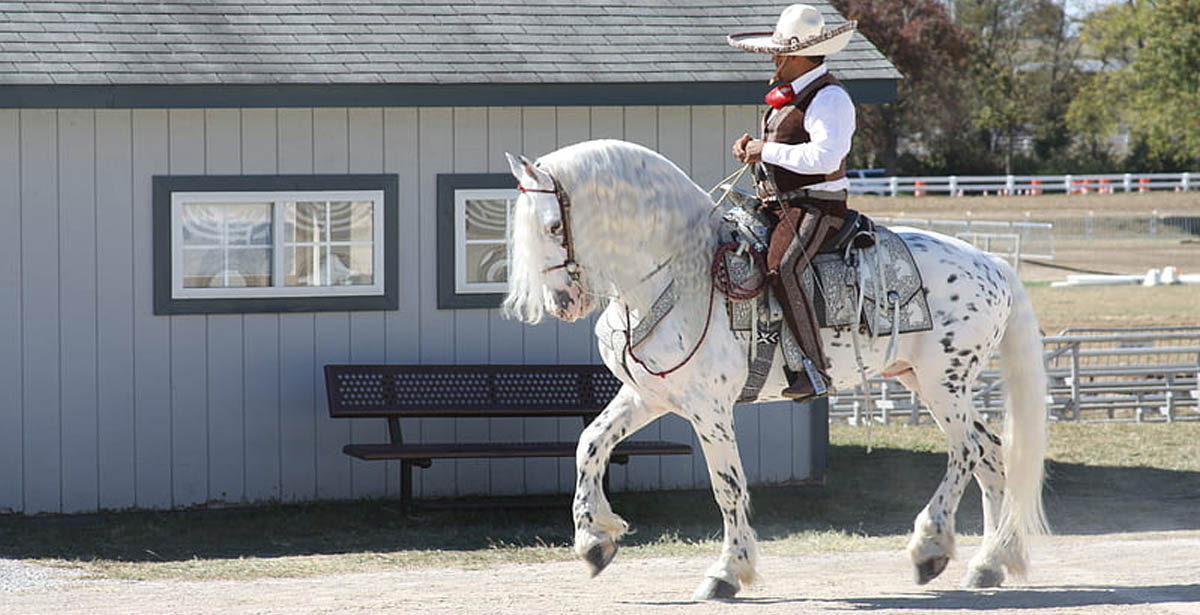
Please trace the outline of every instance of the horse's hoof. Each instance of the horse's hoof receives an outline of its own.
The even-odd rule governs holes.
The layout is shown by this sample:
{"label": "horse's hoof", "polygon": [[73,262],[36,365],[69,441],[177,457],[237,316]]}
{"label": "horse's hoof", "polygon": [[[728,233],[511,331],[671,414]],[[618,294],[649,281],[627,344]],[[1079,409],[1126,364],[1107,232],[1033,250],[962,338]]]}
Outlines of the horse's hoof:
{"label": "horse's hoof", "polygon": [[1000,587],[1005,579],[1005,573],[1001,570],[977,568],[971,568],[964,580],[963,585],[970,588],[991,588]]}
{"label": "horse's hoof", "polygon": [[929,559],[916,565],[915,569],[916,577],[916,583],[919,585],[924,585],[940,575],[945,569],[949,561],[949,557],[941,556]]}
{"label": "horse's hoof", "polygon": [[617,550],[616,542],[606,541],[592,547],[583,558],[589,569],[590,576],[594,577],[604,570],[612,561],[615,557]]}
{"label": "horse's hoof", "polygon": [[709,577],[700,585],[693,597],[698,600],[726,600],[734,598],[740,589],[735,585],[720,579]]}

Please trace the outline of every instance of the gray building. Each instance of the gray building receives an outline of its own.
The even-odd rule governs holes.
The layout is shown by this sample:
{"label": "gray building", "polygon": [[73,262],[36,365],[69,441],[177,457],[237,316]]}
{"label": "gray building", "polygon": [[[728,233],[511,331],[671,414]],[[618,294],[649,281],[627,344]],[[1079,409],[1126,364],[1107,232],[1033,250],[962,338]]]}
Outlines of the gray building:
{"label": "gray building", "polygon": [[[43,513],[385,496],[398,491],[396,464],[354,461],[340,452],[346,442],[386,442],[384,421],[328,420],[321,371],[326,363],[570,363],[598,361],[588,323],[526,326],[502,319],[495,307],[503,279],[504,211],[513,187],[502,153],[536,156],[573,142],[604,137],[627,139],[658,149],[707,187],[734,169],[727,145],[742,132],[754,132],[769,65],[767,58],[727,48],[725,33],[771,26],[782,6],[703,0],[623,3],[533,0],[519,2],[205,1],[163,2],[0,2],[0,512]],[[737,424],[746,470],[755,484],[811,479],[825,438],[803,406],[771,404],[738,409]],[[421,496],[570,491],[573,460],[442,461],[416,475]],[[575,437],[582,426],[567,419],[423,420],[405,424],[409,440],[550,440]],[[848,50],[829,61],[859,103],[893,98],[898,73],[858,34]],[[639,458],[611,473],[616,490],[703,487],[708,482],[702,459],[695,457]],[[636,437],[693,441],[689,426],[668,416]]]}

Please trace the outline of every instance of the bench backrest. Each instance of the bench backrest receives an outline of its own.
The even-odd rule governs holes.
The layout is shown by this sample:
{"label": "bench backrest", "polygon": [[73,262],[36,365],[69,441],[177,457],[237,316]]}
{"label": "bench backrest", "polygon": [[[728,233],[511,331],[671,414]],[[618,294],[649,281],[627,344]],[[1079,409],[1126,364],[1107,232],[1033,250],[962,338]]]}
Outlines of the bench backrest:
{"label": "bench backrest", "polygon": [[559,416],[574,416],[599,413],[615,395],[622,384],[603,365],[325,365],[325,374],[330,416],[336,418],[347,417],[444,416],[448,417]]}

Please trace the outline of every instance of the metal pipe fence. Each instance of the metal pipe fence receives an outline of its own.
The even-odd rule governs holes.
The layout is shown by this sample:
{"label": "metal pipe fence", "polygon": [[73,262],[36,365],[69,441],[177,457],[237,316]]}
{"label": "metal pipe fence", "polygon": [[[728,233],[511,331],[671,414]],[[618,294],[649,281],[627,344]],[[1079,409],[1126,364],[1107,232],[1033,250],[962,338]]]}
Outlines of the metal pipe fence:
{"label": "metal pipe fence", "polygon": [[[1126,421],[1165,422],[1200,420],[1200,326],[1141,329],[1068,329],[1057,335],[1044,338],[1048,413],[1050,420],[1090,422]],[[830,402],[830,420],[861,424],[869,420],[887,424],[899,421],[914,424],[932,422],[932,416],[918,398],[897,383],[877,378],[868,381],[868,390],[839,391]],[[999,369],[989,364],[972,388],[972,402],[986,419],[1002,418],[1005,395]],[[874,413],[868,410],[867,397],[873,401]]]}

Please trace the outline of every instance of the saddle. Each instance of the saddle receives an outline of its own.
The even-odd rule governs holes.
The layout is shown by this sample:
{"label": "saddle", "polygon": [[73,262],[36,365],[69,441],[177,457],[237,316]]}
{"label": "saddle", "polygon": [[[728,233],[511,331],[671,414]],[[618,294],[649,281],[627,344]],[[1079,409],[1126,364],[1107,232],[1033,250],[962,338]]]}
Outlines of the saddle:
{"label": "saddle", "polygon": [[[931,330],[932,320],[919,271],[908,248],[899,236],[857,211],[851,210],[840,230],[824,242],[803,278],[806,294],[813,298],[819,325],[823,328],[858,326],[872,337]],[[802,370],[804,356],[788,328],[782,326],[782,311],[778,297],[767,291],[747,301],[726,296],[730,327],[736,334],[750,339],[751,374],[741,396],[744,401],[756,398],[770,368],[776,345],[781,344],[788,367],[795,371]],[[771,221],[759,211],[759,200],[755,195],[733,188],[717,210],[721,217],[720,240],[744,245],[748,249],[726,252],[724,256],[730,283],[748,289],[762,283],[763,273],[753,252],[765,254],[771,230]]]}

